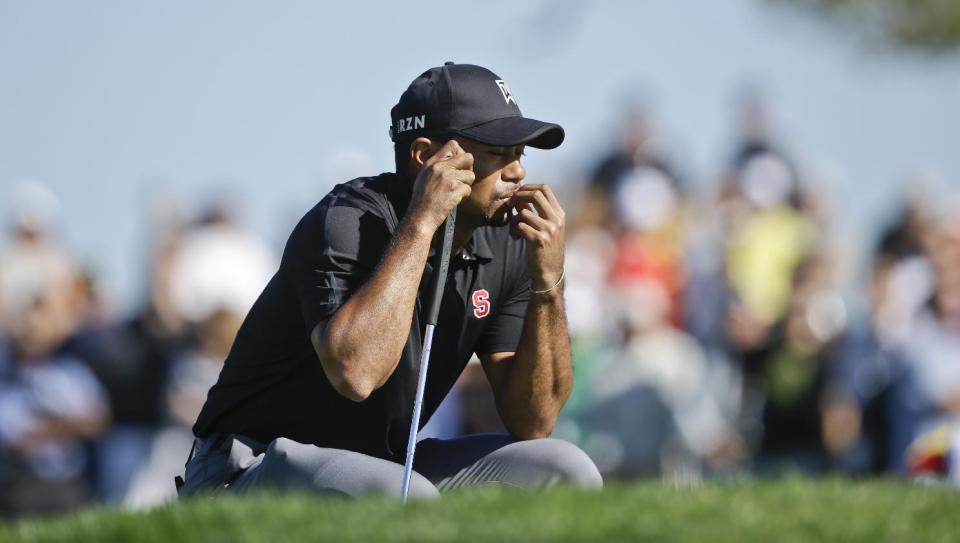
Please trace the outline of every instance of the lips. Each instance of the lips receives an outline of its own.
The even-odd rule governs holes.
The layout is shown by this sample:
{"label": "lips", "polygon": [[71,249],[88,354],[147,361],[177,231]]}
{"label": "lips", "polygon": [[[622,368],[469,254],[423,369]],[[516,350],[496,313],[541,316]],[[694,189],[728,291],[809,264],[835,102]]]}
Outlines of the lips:
{"label": "lips", "polygon": [[513,195],[518,191],[514,190],[506,194],[497,198],[496,201],[499,202],[504,202],[512,198],[514,196]]}

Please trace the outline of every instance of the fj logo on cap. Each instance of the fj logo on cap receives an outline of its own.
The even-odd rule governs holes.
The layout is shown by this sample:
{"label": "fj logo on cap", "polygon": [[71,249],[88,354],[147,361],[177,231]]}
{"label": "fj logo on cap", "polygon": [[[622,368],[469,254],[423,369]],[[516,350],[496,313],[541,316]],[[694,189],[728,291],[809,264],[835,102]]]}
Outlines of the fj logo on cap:
{"label": "fj logo on cap", "polygon": [[505,81],[501,80],[494,80],[500,90],[507,104],[511,103],[511,101],[514,105],[518,105],[514,97],[510,91]]}
{"label": "fj logo on cap", "polygon": [[397,119],[396,124],[395,133],[399,134],[411,130],[425,128],[425,115],[418,115],[420,116],[415,116]]}

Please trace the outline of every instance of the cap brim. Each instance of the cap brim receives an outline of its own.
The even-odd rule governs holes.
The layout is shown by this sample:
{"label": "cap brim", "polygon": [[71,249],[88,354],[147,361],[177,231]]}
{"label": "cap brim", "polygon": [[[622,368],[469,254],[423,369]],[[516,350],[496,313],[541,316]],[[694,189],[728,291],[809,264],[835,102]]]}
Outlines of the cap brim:
{"label": "cap brim", "polygon": [[557,147],[563,142],[565,135],[563,128],[559,125],[523,117],[518,116],[501,118],[468,128],[457,130],[457,133],[472,140],[489,145],[502,146],[525,145],[542,149],[552,149]]}

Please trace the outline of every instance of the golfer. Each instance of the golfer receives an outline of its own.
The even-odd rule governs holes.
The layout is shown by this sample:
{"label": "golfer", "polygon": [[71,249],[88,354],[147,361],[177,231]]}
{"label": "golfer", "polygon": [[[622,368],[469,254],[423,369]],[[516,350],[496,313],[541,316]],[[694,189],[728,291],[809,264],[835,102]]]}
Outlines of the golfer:
{"label": "golfer", "polygon": [[536,490],[558,484],[594,488],[603,485],[597,469],[585,453],[570,443],[548,437],[572,386],[572,365],[564,306],[564,212],[548,185],[522,185],[526,173],[520,161],[526,146],[550,150],[561,144],[565,134],[560,126],[523,117],[511,90],[500,77],[480,66],[450,63],[429,70],[413,81],[391,113],[397,172],[356,179],[337,186],[301,219],[288,239],[280,266],[247,316],[193,429],[196,440],[179,487],[181,496],[210,491],[305,490],[354,496],[370,493],[400,495],[405,449],[410,429],[424,329],[422,314],[438,229],[455,207],[457,211],[450,266],[435,332],[422,409],[424,424],[443,400],[472,356],[477,354],[491,384],[500,417],[509,433],[476,435],[448,440],[426,439],[418,443],[409,495],[426,498],[444,491],[490,484]]}

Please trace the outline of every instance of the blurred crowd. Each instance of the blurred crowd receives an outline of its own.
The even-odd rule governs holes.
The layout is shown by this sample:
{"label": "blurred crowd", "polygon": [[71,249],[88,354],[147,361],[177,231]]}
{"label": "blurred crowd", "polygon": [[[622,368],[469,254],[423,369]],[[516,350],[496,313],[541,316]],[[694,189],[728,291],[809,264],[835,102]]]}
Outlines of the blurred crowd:
{"label": "blurred crowd", "polygon": [[213,204],[193,219],[179,212],[164,213],[151,238],[146,294],[136,313],[124,319],[111,314],[96,278],[75,261],[56,236],[56,196],[38,184],[18,186],[9,222],[10,234],[0,259],[0,516],[15,516],[67,510],[96,502],[145,508],[174,498],[173,476],[180,474],[192,443],[191,427],[216,379],[244,316],[277,267],[274,250],[238,228],[225,201]]}
{"label": "blurred crowd", "polygon": [[[840,238],[825,195],[806,182],[801,169],[771,133],[769,115],[760,96],[748,94],[739,108],[740,132],[721,179],[696,193],[667,153],[649,112],[639,109],[625,113],[620,144],[594,168],[569,226],[567,296],[577,375],[576,396],[565,412],[563,430],[591,454],[605,474],[618,477],[658,476],[686,480],[735,475],[774,476],[786,473],[871,475],[882,474],[958,479],[953,462],[960,409],[960,212],[930,202],[946,194],[909,195],[863,256],[867,264],[845,280],[844,269],[852,260]],[[865,298],[864,308],[850,301]]]}
{"label": "blurred crowd", "polygon": [[[684,162],[671,155],[649,110],[633,107],[622,114],[616,145],[591,168],[568,205],[566,295],[575,362],[575,388],[553,435],[581,444],[608,478],[660,477],[689,481],[728,476],[785,474],[917,475],[960,480],[952,461],[960,403],[960,217],[928,204],[939,194],[905,198],[898,213],[863,251],[867,264],[845,283],[841,267],[847,257],[822,194],[805,182],[802,169],[774,136],[762,100],[749,96],[741,106],[738,135],[721,180],[695,183],[683,176]],[[152,227],[145,294],[135,314],[119,317],[105,304],[97,277],[74,260],[57,235],[56,197],[41,185],[20,186],[4,219],[9,234],[0,251],[0,517],[66,510],[98,502],[142,508],[174,499],[173,477],[181,471],[192,441],[190,428],[215,380],[245,313],[275,270],[277,250],[238,227],[228,204],[213,202],[195,217],[169,212]],[[425,432],[440,437],[501,429],[481,369],[472,363]],[[862,308],[850,302],[859,295],[869,301]]]}

